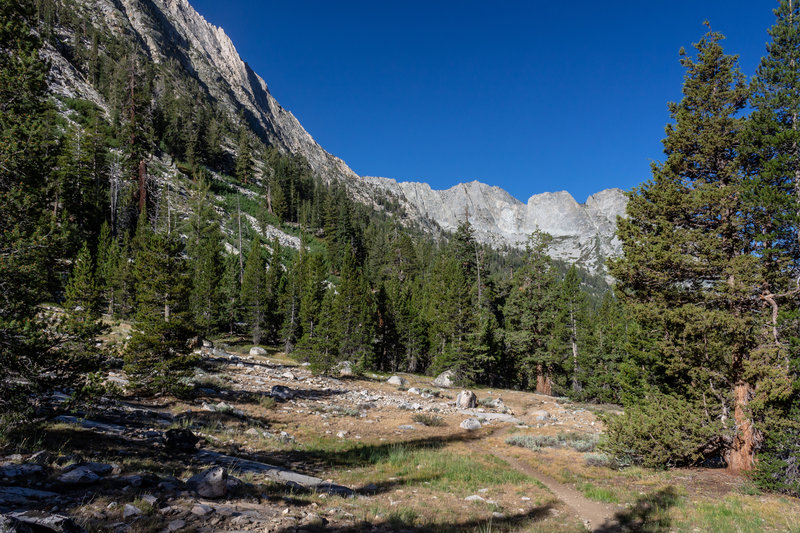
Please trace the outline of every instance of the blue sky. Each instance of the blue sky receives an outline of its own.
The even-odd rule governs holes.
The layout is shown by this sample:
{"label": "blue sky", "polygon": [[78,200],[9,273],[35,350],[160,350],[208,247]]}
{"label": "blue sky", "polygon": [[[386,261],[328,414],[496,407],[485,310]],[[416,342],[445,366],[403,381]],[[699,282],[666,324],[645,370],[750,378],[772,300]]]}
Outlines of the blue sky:
{"label": "blue sky", "polygon": [[678,62],[680,46],[690,48],[705,33],[704,19],[727,37],[723,44],[727,52],[739,54],[742,70],[748,77],[754,73],[768,38],[766,31],[774,21],[772,0],[702,0],[538,1],[296,0],[279,2],[256,0],[189,0],[208,21],[225,29],[245,61],[264,79],[281,105],[291,111],[325,149],[341,158],[359,174],[427,182],[438,189],[474,179],[502,187],[524,202],[531,194],[567,189],[581,203],[592,193],[610,187],[629,189],[650,178],[650,162],[663,158],[661,142],[668,119],[667,101],[680,99],[683,71]]}

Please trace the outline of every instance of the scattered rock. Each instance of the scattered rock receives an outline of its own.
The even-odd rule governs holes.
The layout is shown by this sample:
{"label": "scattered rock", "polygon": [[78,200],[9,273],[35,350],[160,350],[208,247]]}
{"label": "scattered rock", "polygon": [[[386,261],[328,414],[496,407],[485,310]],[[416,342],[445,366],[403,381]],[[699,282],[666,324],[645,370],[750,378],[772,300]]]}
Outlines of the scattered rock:
{"label": "scattered rock", "polygon": [[0,467],[0,478],[14,479],[31,476],[43,472],[43,467],[38,464],[23,463],[25,464],[11,464]]}
{"label": "scattered rock", "polygon": [[460,425],[461,428],[472,431],[472,430],[476,430],[482,428],[481,424],[479,420],[475,418],[464,419]]}
{"label": "scattered rock", "polygon": [[65,473],[81,468],[87,469],[96,474],[100,476],[104,476],[111,473],[114,468],[112,465],[102,463],[92,462],[84,462],[80,463],[76,463],[68,466],[64,468],[63,472]]}
{"label": "scattered rock", "polygon": [[476,395],[472,392],[467,390],[462,390],[457,397],[456,402],[456,407],[462,409],[468,409],[473,408],[477,406],[477,399]]}
{"label": "scattered rock", "polygon": [[451,370],[447,370],[442,373],[433,381],[433,385],[437,387],[447,388],[454,387],[456,375],[455,372]]}
{"label": "scattered rock", "polygon": [[203,339],[202,344],[203,347],[206,348],[210,349],[214,347],[214,343],[206,339]]}
{"label": "scattered rock", "polygon": [[349,361],[342,361],[337,364],[335,368],[338,372],[339,376],[353,376],[354,374],[352,367],[352,363]]}
{"label": "scattered rock", "polygon": [[269,395],[281,401],[286,401],[290,400],[294,398],[294,394],[290,388],[284,386],[276,385],[272,387]]}
{"label": "scattered rock", "polygon": [[178,519],[170,521],[167,527],[168,531],[172,532],[177,531],[185,527],[186,526],[186,522],[185,521],[180,519]]}
{"label": "scattered rock", "polygon": [[76,485],[91,484],[102,478],[89,467],[85,466],[80,466],[61,475],[57,478],[59,482],[66,484]]}
{"label": "scattered rock", "polygon": [[296,378],[296,376],[291,372],[288,371],[281,374],[281,377],[289,381],[295,380]]}
{"label": "scattered rock", "polygon": [[29,462],[37,464],[43,467],[48,465],[53,462],[54,458],[53,454],[47,451],[43,450],[33,454],[29,459]]}
{"label": "scattered rock", "polygon": [[[80,533],[85,533],[85,530],[79,526],[70,518],[64,515],[54,514],[33,510],[10,513],[4,517],[12,522],[12,528],[6,529],[2,520],[0,520],[0,531],[39,532]],[[16,528],[13,524],[16,523]]]}
{"label": "scattered rock", "polygon": [[399,428],[401,430],[415,430],[416,428],[415,426],[411,425],[400,425]]}
{"label": "scattered rock", "polygon": [[404,386],[407,384],[407,380],[403,377],[394,375],[389,378],[388,377],[387,383],[391,385],[400,386]]}
{"label": "scattered rock", "polygon": [[267,355],[267,351],[263,348],[258,346],[253,346],[249,351],[249,355],[254,356],[263,356]]}
{"label": "scattered rock", "polygon": [[410,387],[407,392],[418,395],[421,394],[421,390],[420,389],[415,387]]}
{"label": "scattered rock", "polygon": [[464,497],[464,501],[470,501],[468,502],[477,501],[481,501],[481,502],[485,501],[485,499],[479,495],[472,495],[465,498]]}
{"label": "scattered rock", "polygon": [[344,430],[340,430],[342,431],[337,432],[337,437],[340,438],[344,438],[348,433],[348,432]]}
{"label": "scattered rock", "polygon": [[219,498],[227,494],[227,469],[217,466],[200,473],[190,478],[186,483],[187,487],[203,497],[210,498]]}
{"label": "scattered rock", "polygon": [[135,516],[139,516],[144,513],[137,507],[131,504],[125,504],[123,511],[123,519],[128,519]]}
{"label": "scattered rock", "polygon": [[537,421],[544,421],[550,419],[550,412],[543,410],[534,410],[529,413],[530,417]]}
{"label": "scattered rock", "polygon": [[195,504],[191,510],[191,514],[201,517],[205,516],[213,512],[215,510],[211,506],[204,504]]}
{"label": "scattered rock", "polygon": [[185,452],[194,452],[199,439],[190,429],[170,429],[165,432],[162,437],[162,441],[166,449]]}
{"label": "scattered rock", "polygon": [[[0,486],[0,505],[9,506],[25,505],[35,501],[44,501],[51,500],[58,497],[58,494],[51,492],[38,490],[22,487],[4,486]],[[3,531],[1,527],[0,531]]]}

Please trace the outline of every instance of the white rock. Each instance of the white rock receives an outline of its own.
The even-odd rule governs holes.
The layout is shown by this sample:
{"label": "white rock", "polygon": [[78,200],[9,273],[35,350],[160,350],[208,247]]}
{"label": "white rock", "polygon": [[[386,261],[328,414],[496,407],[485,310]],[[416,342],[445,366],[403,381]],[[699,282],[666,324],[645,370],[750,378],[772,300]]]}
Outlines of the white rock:
{"label": "white rock", "polygon": [[213,467],[190,478],[186,483],[187,487],[203,497],[210,498],[219,498],[227,494],[227,469],[220,467]]}
{"label": "white rock", "polygon": [[460,425],[461,428],[465,429],[470,431],[479,429],[482,427],[480,421],[474,418],[464,419]]}
{"label": "white rock", "polygon": [[388,377],[387,383],[391,385],[400,386],[404,386],[407,384],[407,380],[400,376],[396,376],[396,375],[389,378]]}
{"label": "white rock", "polygon": [[253,346],[249,351],[249,355],[254,356],[263,356],[267,355],[267,351],[263,348],[259,346]]}
{"label": "white rock", "polygon": [[437,387],[448,388],[454,386],[455,372],[451,370],[446,370],[448,371],[443,372],[433,381],[433,385]]}
{"label": "white rock", "polygon": [[472,392],[467,390],[462,390],[457,397],[456,402],[456,407],[462,409],[468,409],[473,408],[477,406],[477,399],[476,395]]}

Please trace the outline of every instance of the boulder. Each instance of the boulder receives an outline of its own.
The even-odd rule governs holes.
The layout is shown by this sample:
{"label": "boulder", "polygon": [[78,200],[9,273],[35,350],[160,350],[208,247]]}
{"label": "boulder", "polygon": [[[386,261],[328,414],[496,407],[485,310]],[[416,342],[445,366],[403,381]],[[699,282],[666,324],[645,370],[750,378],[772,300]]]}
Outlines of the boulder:
{"label": "boulder", "polygon": [[437,387],[448,388],[453,387],[455,383],[455,379],[456,375],[454,371],[448,370],[443,372],[433,381],[433,385]]}
{"label": "boulder", "polygon": [[291,400],[294,396],[292,390],[284,386],[277,385],[273,386],[270,392],[270,396],[278,400],[283,401]]}
{"label": "boulder", "polygon": [[254,356],[254,355],[263,356],[267,355],[267,351],[263,348],[258,346],[253,346],[249,351],[249,355]]}
{"label": "boulder", "polygon": [[459,394],[456,399],[456,407],[460,409],[469,409],[477,407],[477,396],[473,392],[466,390],[462,390]]}
{"label": "boulder", "polygon": [[342,361],[337,364],[335,368],[338,372],[339,376],[353,376],[354,374],[352,367],[352,363],[349,361]]}
{"label": "boulder", "polygon": [[388,378],[387,383],[391,385],[400,386],[404,386],[407,384],[407,380],[400,376],[395,375]]}
{"label": "boulder", "polygon": [[41,465],[33,463],[25,463],[23,464],[11,464],[0,467],[0,478],[12,479],[23,478],[38,474],[43,472],[43,468]]}
{"label": "boulder", "polygon": [[[57,514],[53,514],[35,510],[11,513],[5,516],[0,519],[0,531],[4,532],[8,531],[23,532],[27,531],[44,532],[73,533],[85,533],[84,529],[76,524],[72,519],[67,516]],[[6,519],[11,522],[12,527],[8,529],[5,523]]]}
{"label": "boulder", "polygon": [[101,476],[94,472],[90,467],[84,466],[80,466],[60,475],[57,479],[59,482],[72,485],[84,485],[93,483],[101,479]]}
{"label": "boulder", "polygon": [[196,451],[196,446],[200,438],[193,434],[192,430],[186,429],[170,429],[165,432],[162,437],[162,441],[166,449],[185,452],[192,452]]}
{"label": "boulder", "polygon": [[95,462],[82,462],[67,466],[63,469],[63,473],[65,473],[81,468],[87,469],[100,476],[104,476],[110,474],[114,470],[113,466],[108,464]]}
{"label": "boulder", "polygon": [[44,467],[52,463],[55,457],[48,451],[43,450],[33,454],[29,459],[29,463],[34,463]]}
{"label": "boulder", "polygon": [[482,426],[479,420],[475,418],[468,418],[463,421],[460,425],[461,428],[465,429],[470,431],[480,429]]}
{"label": "boulder", "polygon": [[210,349],[214,347],[214,346],[212,342],[206,339],[205,338],[202,342],[202,347]]}
{"label": "boulder", "polygon": [[206,498],[219,498],[227,495],[227,480],[228,476],[226,468],[221,467],[213,467],[192,477],[186,482],[187,488]]}
{"label": "boulder", "polygon": [[139,516],[143,514],[142,510],[135,506],[131,504],[125,504],[123,511],[123,519],[127,520],[132,517]]}

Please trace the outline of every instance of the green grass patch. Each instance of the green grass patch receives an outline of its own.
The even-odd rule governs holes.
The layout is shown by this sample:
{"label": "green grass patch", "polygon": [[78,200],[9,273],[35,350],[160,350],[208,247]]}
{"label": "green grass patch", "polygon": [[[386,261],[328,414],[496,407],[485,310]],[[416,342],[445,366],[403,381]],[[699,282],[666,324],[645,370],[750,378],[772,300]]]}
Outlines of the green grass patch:
{"label": "green grass patch", "polygon": [[602,502],[611,503],[619,503],[620,499],[616,492],[611,489],[604,487],[600,487],[587,482],[588,483],[579,483],[577,486],[578,490],[584,494],[589,499]]}

